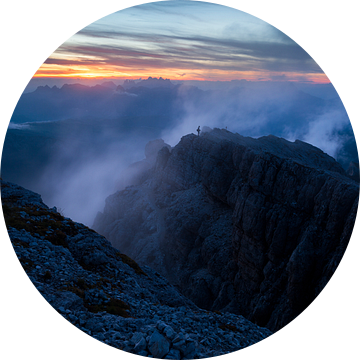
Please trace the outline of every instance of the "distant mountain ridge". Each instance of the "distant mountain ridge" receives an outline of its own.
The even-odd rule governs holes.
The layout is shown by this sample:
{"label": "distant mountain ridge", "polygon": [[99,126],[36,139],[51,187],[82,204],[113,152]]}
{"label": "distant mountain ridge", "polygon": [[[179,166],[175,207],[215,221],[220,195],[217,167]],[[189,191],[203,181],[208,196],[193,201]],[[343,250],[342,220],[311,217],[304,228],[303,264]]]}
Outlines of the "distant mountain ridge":
{"label": "distant mountain ridge", "polygon": [[[124,94],[139,94],[139,89],[144,88],[150,91],[141,93],[143,97],[155,96],[160,105],[155,107],[163,111],[167,108],[166,103],[170,101],[170,107],[181,107],[184,100],[188,101],[192,99],[194,105],[203,103],[212,93],[218,96],[220,101],[224,98],[229,98],[250,94],[252,98],[256,93],[264,97],[264,105],[268,106],[265,99],[270,96],[275,110],[277,106],[283,106],[282,102],[290,100],[290,104],[297,101],[304,102],[297,108],[303,111],[310,106],[307,110],[316,113],[316,108],[325,106],[326,101],[298,90],[292,83],[267,83],[235,82],[233,87],[222,91],[216,90],[202,91],[198,87],[179,84],[175,85],[168,79],[150,77],[144,80],[125,80],[123,84],[117,86],[111,80],[92,86],[84,85],[79,83],[65,84],[60,87],[46,85],[37,87],[35,91],[23,94],[16,107],[11,122],[18,123],[33,121],[43,121],[67,119],[100,118],[118,118],[129,114],[122,111],[135,105],[135,110],[139,111],[139,107],[146,106],[148,112],[152,112],[147,99],[136,99],[129,103]],[[279,92],[283,94],[284,99],[278,96],[271,95]],[[287,93],[293,93],[292,98],[287,99]],[[167,94],[163,100],[157,94],[163,96]],[[151,98],[153,107],[155,98]],[[119,99],[118,95],[123,95]],[[142,100],[145,105],[141,105]],[[257,111],[262,109],[253,109]],[[171,104],[177,100],[175,104]]]}
{"label": "distant mountain ridge", "polygon": [[[299,88],[292,83],[284,82],[258,82],[234,81],[234,86],[204,91],[195,86],[190,86],[179,83],[175,85],[168,79],[150,77],[145,80],[125,80],[123,84],[117,86],[111,81],[104,82],[100,85],[88,86],[77,84],[65,84],[61,87],[39,86],[34,92],[22,94],[11,119],[12,123],[17,124],[46,121],[70,120],[93,121],[117,121],[120,126],[130,118],[144,118],[141,122],[126,123],[126,127],[156,127],[159,134],[184,127],[188,133],[190,118],[203,126],[207,125],[213,127],[227,128],[247,136],[257,137],[270,134],[290,139],[296,138],[319,143],[326,152],[328,148],[347,171],[351,162],[358,163],[356,146],[353,133],[344,108],[339,97],[335,97],[328,100],[310,94],[319,92],[317,86],[305,85]],[[304,88],[305,92],[298,89]]]}
{"label": "distant mountain ridge", "polygon": [[[5,140],[1,166],[2,178],[43,194],[46,202],[71,210],[68,215],[81,222],[91,224],[99,207],[95,204],[86,208],[94,210],[94,215],[77,218],[82,213],[73,203],[69,204],[64,196],[60,198],[58,187],[62,183],[68,191],[79,195],[79,199],[69,196],[77,204],[83,203],[82,198],[88,199],[92,198],[90,189],[98,188],[98,180],[103,186],[102,194],[108,189],[106,196],[115,190],[112,183],[108,184],[109,179],[118,180],[124,167],[141,159],[146,142],[162,137],[173,146],[184,133],[196,132],[197,126],[225,128],[246,136],[259,137],[270,134],[292,140],[299,139],[319,146],[335,158],[354,179],[359,179],[359,164],[355,138],[345,110],[340,99],[325,100],[300,90],[293,84],[282,82],[261,82],[234,81],[233,86],[208,90],[182,84],[168,86],[171,80],[150,78],[145,80],[128,81],[121,85],[106,81],[94,86],[87,86],[79,84],[66,84],[60,88],[45,86],[39,87],[36,91],[22,95],[13,114]],[[93,172],[102,179],[86,176],[86,186],[79,187],[79,179],[95,164]],[[115,154],[119,154],[121,161],[115,159]],[[150,85],[155,83],[156,87],[146,87]]]}
{"label": "distant mountain ridge", "polygon": [[[130,90],[124,92],[125,88],[108,82],[100,85],[90,86],[79,84],[65,84],[60,88],[56,87],[40,86],[33,92],[23,94],[16,107],[10,122],[19,123],[38,121],[49,121],[71,119],[119,119],[125,116],[137,116],[164,113],[170,113],[170,109],[176,96],[176,92],[163,93],[164,87],[152,88],[152,91],[147,93],[140,97],[136,98],[138,94]],[[153,83],[154,79],[149,82]],[[173,89],[173,85],[169,88]]]}

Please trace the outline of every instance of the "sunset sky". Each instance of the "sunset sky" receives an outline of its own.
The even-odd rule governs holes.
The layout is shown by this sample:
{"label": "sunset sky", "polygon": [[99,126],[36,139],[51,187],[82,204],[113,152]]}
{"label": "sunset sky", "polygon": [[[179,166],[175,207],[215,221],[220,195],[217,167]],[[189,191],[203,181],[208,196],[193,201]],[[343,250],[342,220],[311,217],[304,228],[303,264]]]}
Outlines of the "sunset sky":
{"label": "sunset sky", "polygon": [[278,80],[309,81],[326,84],[329,80],[319,67],[303,49],[281,32],[265,22],[243,12],[223,6],[203,2],[172,1],[146,4],[120,11],[96,21],[73,36],[56,50],[39,69],[34,77],[42,78],[111,78],[115,79],[156,77],[160,76],[174,80],[220,80],[224,81],[236,79],[259,80]]}

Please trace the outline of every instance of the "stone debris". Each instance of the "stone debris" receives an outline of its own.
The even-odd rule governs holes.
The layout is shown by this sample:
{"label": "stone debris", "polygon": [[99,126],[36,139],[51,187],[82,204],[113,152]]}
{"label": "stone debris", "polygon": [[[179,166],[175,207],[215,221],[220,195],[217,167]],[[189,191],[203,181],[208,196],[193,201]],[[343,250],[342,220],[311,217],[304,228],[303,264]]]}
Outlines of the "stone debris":
{"label": "stone debris", "polygon": [[141,267],[131,259],[118,251],[102,236],[83,225],[57,214],[56,208],[50,209],[43,203],[40,196],[19,186],[1,181],[1,191],[4,213],[9,235],[17,255],[30,280],[46,300],[65,318],[75,326],[96,339],[116,348],[146,357],[173,359],[203,358],[217,356],[238,350],[256,343],[272,334],[268,329],[257,326],[240,315],[202,310],[181,294],[164,278],[148,267]]}

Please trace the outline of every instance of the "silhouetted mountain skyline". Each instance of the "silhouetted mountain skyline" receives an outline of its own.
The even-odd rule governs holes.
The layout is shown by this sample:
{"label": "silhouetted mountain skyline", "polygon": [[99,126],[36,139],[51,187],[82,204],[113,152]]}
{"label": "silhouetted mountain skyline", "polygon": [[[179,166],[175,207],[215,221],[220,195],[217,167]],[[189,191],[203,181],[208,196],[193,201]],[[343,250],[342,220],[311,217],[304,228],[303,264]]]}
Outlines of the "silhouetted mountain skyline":
{"label": "silhouetted mountain skyline", "polygon": [[[145,80],[127,81],[121,85],[108,81],[91,86],[80,84],[65,84],[60,87],[40,86],[33,92],[23,94],[14,111],[4,144],[1,173],[4,179],[21,185],[42,194],[49,204],[57,203],[76,219],[89,224],[106,197],[114,191],[125,169],[132,163],[143,159],[143,149],[148,141],[160,138],[173,147],[183,135],[196,132],[197,127],[223,128],[244,136],[259,137],[271,134],[292,141],[299,139],[320,148],[338,161],[345,170],[357,176],[358,160],[355,140],[347,114],[339,98],[327,100],[298,89],[296,84],[288,82],[262,82],[234,81],[231,86],[221,89],[203,90],[196,86],[174,84],[168,79],[157,79],[151,77]],[[87,204],[90,213],[80,211],[79,204]],[[98,196],[88,196],[95,191]]]}

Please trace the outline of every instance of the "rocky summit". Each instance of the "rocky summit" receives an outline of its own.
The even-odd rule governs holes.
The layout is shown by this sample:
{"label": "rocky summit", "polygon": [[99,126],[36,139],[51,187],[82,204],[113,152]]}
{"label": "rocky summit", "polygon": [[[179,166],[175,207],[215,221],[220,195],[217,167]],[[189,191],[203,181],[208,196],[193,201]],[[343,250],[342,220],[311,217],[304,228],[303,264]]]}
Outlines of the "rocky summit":
{"label": "rocky summit", "polygon": [[20,262],[32,282],[45,299],[64,317],[75,326],[97,339],[116,348],[147,357],[171,359],[185,359],[211,357],[238,350],[253,344],[272,334],[268,329],[259,327],[243,317],[229,312],[214,312],[201,309],[183,295],[161,275],[147,266],[140,266],[133,260],[116,249],[102,236],[85,226],[62,216],[55,207],[50,209],[42,202],[41,196],[12,183],[1,181],[1,193],[4,215],[10,238]]}
{"label": "rocky summit", "polygon": [[349,241],[357,212],[359,189],[358,183],[351,179],[334,159],[315,147],[300,141],[290,142],[272,135],[255,139],[234,134],[224,129],[215,129],[197,136],[192,134],[183,137],[174,148],[164,147],[158,152],[155,164],[138,176],[136,183],[108,197],[103,212],[98,214],[93,227],[102,234],[118,249],[138,262],[140,266],[148,265],[164,277],[200,308],[223,313],[242,315],[252,322],[275,331],[286,325],[304,310],[322,290],[332,276],[342,257]]}

